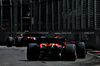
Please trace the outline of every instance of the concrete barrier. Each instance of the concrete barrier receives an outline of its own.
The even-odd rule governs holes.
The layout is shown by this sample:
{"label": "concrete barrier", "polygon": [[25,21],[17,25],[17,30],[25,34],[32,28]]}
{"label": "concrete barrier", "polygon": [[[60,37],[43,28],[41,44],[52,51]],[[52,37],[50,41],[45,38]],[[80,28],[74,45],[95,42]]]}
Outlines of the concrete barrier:
{"label": "concrete barrier", "polygon": [[[79,31],[75,32],[77,31],[70,31],[68,32],[57,32],[60,34],[55,34],[55,32],[49,32],[51,33],[47,32],[49,33],[46,32],[46,35],[50,37],[53,37],[57,35],[65,38],[69,40],[81,41],[85,41],[87,49],[88,48],[100,49],[100,32],[96,31],[88,31],[90,32],[86,31],[83,32]],[[6,44],[6,40],[9,35],[13,35],[25,33],[23,32],[1,32],[0,35],[0,45],[6,45],[5,42]],[[39,32],[30,32],[31,34],[38,33],[45,35],[45,33]]]}
{"label": "concrete barrier", "polygon": [[1,32],[0,35],[0,45],[5,45],[8,34],[5,32]]}

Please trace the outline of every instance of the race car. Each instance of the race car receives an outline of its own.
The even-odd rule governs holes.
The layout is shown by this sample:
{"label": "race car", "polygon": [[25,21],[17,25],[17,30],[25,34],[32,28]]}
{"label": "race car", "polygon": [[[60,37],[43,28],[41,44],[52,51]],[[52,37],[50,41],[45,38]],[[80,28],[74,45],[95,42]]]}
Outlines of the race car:
{"label": "race car", "polygon": [[40,37],[40,34],[23,34],[22,36],[16,37],[15,42],[16,47],[18,47],[27,46],[30,42],[34,42],[31,40],[34,40],[39,37]]}
{"label": "race car", "polygon": [[[39,34],[23,34],[23,36],[19,36],[14,39],[16,47],[27,46],[27,58],[29,61],[41,59],[48,58],[48,59],[59,60],[59,59],[64,60],[70,60],[75,61],[77,57],[78,58],[85,58],[86,51],[85,48],[85,42],[77,41],[69,41],[65,38],[59,37],[59,36],[47,38],[48,37],[41,37],[41,35]],[[13,38],[12,37],[8,37],[8,44],[11,46],[13,42]]]}
{"label": "race car", "polygon": [[19,34],[12,34],[8,36],[6,42],[7,47],[18,46],[20,46],[18,45],[20,44],[16,43],[22,39],[22,36]]}
{"label": "race car", "polygon": [[85,51],[86,53],[85,47],[85,43],[83,42],[77,42],[77,43],[73,41],[71,42],[66,42],[65,38],[37,38],[34,40],[30,39],[33,41],[29,43],[27,47],[27,58],[29,61],[41,59],[40,58],[44,59],[42,58],[47,58],[55,60],[60,60],[58,59],[64,60],[68,60],[75,61],[77,57],[80,58],[85,58]]}

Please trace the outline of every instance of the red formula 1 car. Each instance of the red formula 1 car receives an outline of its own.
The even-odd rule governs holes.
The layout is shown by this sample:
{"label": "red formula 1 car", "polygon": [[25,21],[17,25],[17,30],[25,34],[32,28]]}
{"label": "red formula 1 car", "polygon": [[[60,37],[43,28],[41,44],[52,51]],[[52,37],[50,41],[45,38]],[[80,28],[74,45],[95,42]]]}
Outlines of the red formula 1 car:
{"label": "red formula 1 car", "polygon": [[[22,36],[16,37],[15,39],[15,43],[16,47],[21,46],[27,46],[27,59],[31,61],[31,60],[35,60],[47,58],[50,59],[57,60],[61,59],[62,60],[71,60],[75,61],[77,57],[78,58],[85,58],[86,51],[85,48],[85,44],[84,42],[74,41],[70,41],[70,42],[64,38],[59,38],[58,36],[51,38],[41,37],[40,38],[38,34],[25,34]],[[13,43],[13,39],[12,37],[8,37],[8,42],[7,42],[9,46]]]}
{"label": "red formula 1 car", "polygon": [[27,49],[27,59],[31,61],[32,60],[37,60],[41,58],[44,59],[42,58],[47,58],[55,60],[60,60],[58,59],[65,60],[71,60],[75,61],[76,59],[76,57],[81,58],[85,58],[85,43],[83,42],[77,42],[77,43],[73,41],[69,42],[65,41],[67,40],[63,38],[36,38],[36,40],[35,41],[28,44]]}

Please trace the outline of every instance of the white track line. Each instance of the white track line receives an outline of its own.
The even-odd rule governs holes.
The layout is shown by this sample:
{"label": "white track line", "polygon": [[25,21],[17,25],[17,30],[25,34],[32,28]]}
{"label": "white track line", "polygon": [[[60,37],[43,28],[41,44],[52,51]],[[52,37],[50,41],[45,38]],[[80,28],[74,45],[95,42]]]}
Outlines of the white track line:
{"label": "white track line", "polygon": [[100,51],[99,50],[87,49],[87,53],[90,55],[100,58],[100,52],[99,54]]}
{"label": "white track line", "polygon": [[87,53],[88,54],[94,56],[98,58],[100,58],[100,56],[96,55],[97,54]]}

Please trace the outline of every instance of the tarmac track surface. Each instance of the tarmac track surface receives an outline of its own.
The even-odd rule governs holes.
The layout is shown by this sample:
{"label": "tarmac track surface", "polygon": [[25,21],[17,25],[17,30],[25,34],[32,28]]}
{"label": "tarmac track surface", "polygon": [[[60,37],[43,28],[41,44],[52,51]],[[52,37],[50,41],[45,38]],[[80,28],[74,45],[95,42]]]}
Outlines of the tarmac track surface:
{"label": "tarmac track surface", "polygon": [[77,61],[52,61],[44,60],[32,61],[28,61],[26,57],[26,49],[28,48],[24,47],[13,47],[9,48],[5,46],[0,46],[0,66],[100,66],[100,58],[96,57],[92,55],[87,54],[85,59],[79,59],[79,58],[75,60]]}

